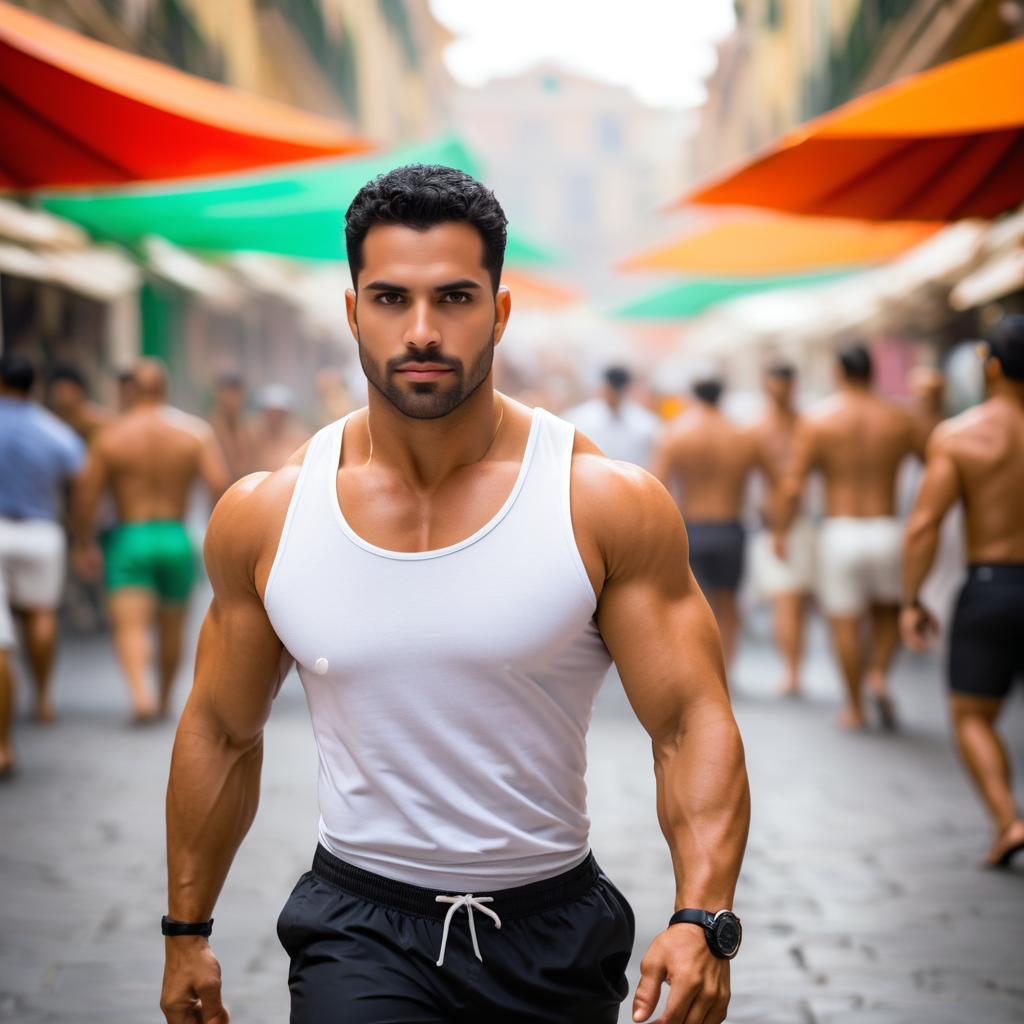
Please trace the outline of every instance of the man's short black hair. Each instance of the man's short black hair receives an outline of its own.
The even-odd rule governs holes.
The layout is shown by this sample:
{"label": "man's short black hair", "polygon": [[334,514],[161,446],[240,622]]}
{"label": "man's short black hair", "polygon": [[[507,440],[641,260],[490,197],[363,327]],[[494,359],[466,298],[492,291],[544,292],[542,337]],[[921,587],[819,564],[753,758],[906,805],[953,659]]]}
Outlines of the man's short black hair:
{"label": "man's short black hair", "polygon": [[442,223],[467,222],[478,231],[483,241],[483,265],[489,273],[495,293],[500,283],[505,251],[507,218],[492,191],[466,173],[447,166],[414,164],[396,168],[368,182],[358,193],[347,210],[345,218],[345,236],[349,266],[354,284],[363,266],[363,244],[369,229],[379,225],[402,225],[423,232]]}
{"label": "man's short black hair", "polygon": [[873,359],[864,343],[856,342],[847,345],[840,349],[836,356],[844,377],[848,380],[866,383],[871,381],[873,374]]}
{"label": "man's short black hair", "polygon": [[722,393],[724,389],[724,385],[721,379],[716,377],[703,377],[693,383],[693,393],[700,401],[712,406],[717,406]]}
{"label": "man's short black hair", "polygon": [[631,382],[632,378],[630,372],[626,367],[619,365],[614,365],[606,368],[603,375],[605,382],[613,391],[620,392],[625,391]]}
{"label": "man's short black hair", "polygon": [[48,385],[51,386],[57,382],[64,381],[72,383],[83,391],[87,391],[87,382],[82,372],[76,367],[69,364],[59,364],[52,368],[48,376]]}
{"label": "man's short black hair", "polygon": [[16,353],[5,353],[0,358],[0,382],[11,391],[22,394],[28,394],[31,390],[35,380],[35,369],[30,359]]}
{"label": "man's short black hair", "polygon": [[775,360],[767,365],[764,372],[766,376],[788,382],[793,381],[796,377],[796,368],[793,363],[783,360]]}
{"label": "man's short black hair", "polygon": [[244,386],[244,381],[241,373],[234,371],[227,371],[218,374],[215,380],[215,387],[218,389],[242,389]]}
{"label": "man's short black hair", "polygon": [[1011,314],[1003,317],[996,323],[990,332],[988,342],[991,356],[999,362],[1004,376],[1013,381],[1024,381],[1024,314]]}

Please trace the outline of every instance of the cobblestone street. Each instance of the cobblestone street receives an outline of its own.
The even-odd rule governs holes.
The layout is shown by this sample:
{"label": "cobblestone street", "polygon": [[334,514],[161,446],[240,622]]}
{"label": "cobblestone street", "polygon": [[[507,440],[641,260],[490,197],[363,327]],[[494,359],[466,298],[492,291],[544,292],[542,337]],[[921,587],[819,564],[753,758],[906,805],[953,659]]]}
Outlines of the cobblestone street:
{"label": "cobblestone street", "polygon": [[[1024,870],[999,874],[974,868],[988,840],[987,826],[950,749],[937,661],[900,656],[894,686],[906,726],[903,736],[844,736],[832,727],[839,684],[816,629],[803,701],[780,701],[771,696],[777,665],[760,618],[731,677],[747,749],[754,797],[753,829],[736,906],[745,923],[746,942],[734,969],[731,1021],[764,1024],[1005,1024],[1024,1019]],[[20,776],[0,791],[0,1020],[29,1024],[134,1024],[157,1021],[162,949],[157,923],[165,909],[162,802],[173,727],[128,728],[124,697],[107,640],[68,640],[61,654],[56,693],[63,720],[49,730],[19,722]],[[275,918],[295,879],[310,861],[316,834],[315,754],[301,689],[292,677],[278,700],[267,734],[262,804],[218,906],[214,945],[223,965],[226,1000],[238,1024],[279,1024],[287,1019],[286,960],[274,933]],[[592,729],[590,783],[594,852],[637,910],[638,930],[631,980],[647,943],[671,913],[672,885],[668,855],[656,821],[649,746],[613,678],[604,687]],[[1018,692],[1004,719],[1018,763],[1024,750],[1024,708]]]}

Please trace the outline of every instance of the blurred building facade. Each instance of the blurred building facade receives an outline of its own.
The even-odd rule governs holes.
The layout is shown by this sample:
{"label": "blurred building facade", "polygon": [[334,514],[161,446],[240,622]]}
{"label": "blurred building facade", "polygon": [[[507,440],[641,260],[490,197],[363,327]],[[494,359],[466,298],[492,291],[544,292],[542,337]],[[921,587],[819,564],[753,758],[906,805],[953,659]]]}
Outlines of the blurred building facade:
{"label": "blurred building facade", "polygon": [[692,126],[678,113],[645,106],[628,90],[545,64],[511,77],[494,79],[481,88],[457,90],[453,99],[453,122],[485,164],[485,173],[515,228],[549,240],[566,258],[559,270],[596,294],[611,281],[608,253],[628,253],[665,227],[657,208],[678,188],[684,138]]}
{"label": "blurred building facade", "polygon": [[170,64],[180,69],[343,121],[379,143],[390,144],[423,140],[446,131],[451,80],[441,56],[451,37],[421,0],[128,0],[15,0],[20,6],[105,43]]}
{"label": "blurred building facade", "polygon": [[692,183],[716,174],[768,144],[789,129],[856,96],[937,64],[1009,40],[1024,32],[1024,4],[1018,0],[737,0],[735,31],[719,45],[718,65],[707,83],[708,99],[701,111],[693,145],[688,147],[687,179]]}

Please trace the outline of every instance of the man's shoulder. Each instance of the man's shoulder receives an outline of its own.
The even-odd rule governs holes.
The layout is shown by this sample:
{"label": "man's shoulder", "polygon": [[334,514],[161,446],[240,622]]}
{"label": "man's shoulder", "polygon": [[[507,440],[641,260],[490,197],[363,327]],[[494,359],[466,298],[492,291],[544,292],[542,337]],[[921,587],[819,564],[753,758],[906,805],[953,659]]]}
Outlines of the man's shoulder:
{"label": "man's shoulder", "polygon": [[607,458],[591,446],[576,445],[573,453],[571,475],[574,515],[601,536],[647,529],[658,529],[672,523],[678,524],[680,517],[676,504],[660,481],[650,473],[636,465]]}
{"label": "man's shoulder", "polygon": [[929,441],[929,453],[956,454],[962,447],[990,434],[993,428],[997,426],[1000,418],[996,409],[986,401],[936,425]]}

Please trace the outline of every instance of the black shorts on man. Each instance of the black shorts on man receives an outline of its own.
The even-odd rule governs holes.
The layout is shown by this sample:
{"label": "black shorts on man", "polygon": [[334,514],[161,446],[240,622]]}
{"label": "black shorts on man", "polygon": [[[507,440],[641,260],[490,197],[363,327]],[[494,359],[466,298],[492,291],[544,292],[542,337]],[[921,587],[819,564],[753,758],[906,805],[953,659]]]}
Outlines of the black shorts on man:
{"label": "black shorts on man", "polygon": [[301,877],[278,919],[278,935],[290,958],[291,1024],[600,1024],[614,1024],[628,987],[624,972],[633,948],[635,925],[630,905],[589,855],[582,864],[556,877],[505,890],[472,894],[442,893],[385,878],[350,865],[318,846],[312,869]]}
{"label": "black shorts on man", "polygon": [[1008,695],[1015,681],[1024,678],[1024,565],[994,563],[969,565],[967,580],[958,597],[952,626],[949,657],[949,685],[953,692],[969,696],[1003,700]]}

